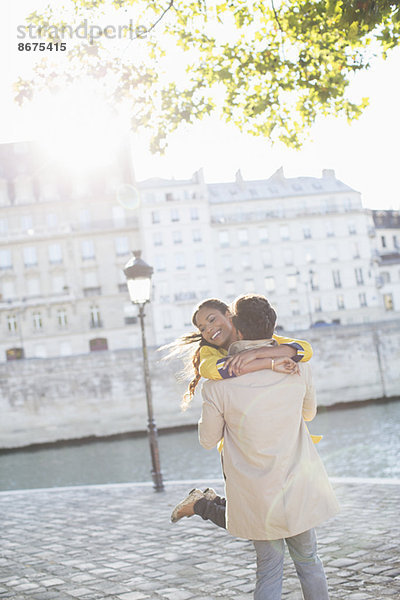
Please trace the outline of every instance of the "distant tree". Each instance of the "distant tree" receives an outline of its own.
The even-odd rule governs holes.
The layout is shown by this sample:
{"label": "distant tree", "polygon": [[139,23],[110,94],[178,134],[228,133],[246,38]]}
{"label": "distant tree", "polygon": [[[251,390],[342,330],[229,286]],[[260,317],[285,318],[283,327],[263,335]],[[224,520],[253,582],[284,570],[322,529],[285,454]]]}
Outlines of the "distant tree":
{"label": "distant tree", "polygon": [[[21,103],[42,88],[56,90],[79,78],[92,81],[114,106],[123,103],[129,105],[133,129],[150,128],[152,135],[152,151],[163,151],[168,135],[183,122],[192,123],[213,112],[223,120],[236,124],[242,131],[267,137],[272,142],[279,140],[289,146],[299,148],[316,118],[322,115],[345,115],[349,121],[358,117],[369,101],[365,98],[357,103],[348,98],[348,87],[354,73],[368,69],[374,54],[384,56],[400,42],[400,2],[385,0],[275,0],[198,0],[66,0],[65,14],[50,6],[42,15],[35,12],[28,17],[27,25],[41,27],[49,42],[56,39],[55,29],[67,24],[76,27],[85,19],[94,24],[109,6],[132,20],[131,30],[125,32],[126,40],[133,38],[127,53],[116,46],[112,51],[104,33],[93,39],[67,41],[67,59],[61,67],[60,53],[48,52],[45,60],[36,68],[33,80],[16,81],[16,100]],[[133,60],[132,47],[138,48]]]}

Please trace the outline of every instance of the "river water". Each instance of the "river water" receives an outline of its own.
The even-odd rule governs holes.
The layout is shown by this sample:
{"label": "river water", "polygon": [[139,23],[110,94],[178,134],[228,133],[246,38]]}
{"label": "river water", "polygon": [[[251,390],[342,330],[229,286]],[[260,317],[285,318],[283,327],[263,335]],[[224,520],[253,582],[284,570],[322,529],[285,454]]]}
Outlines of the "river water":
{"label": "river water", "polygon": [[[151,477],[149,444],[145,436],[120,440],[102,440],[94,442],[5,453],[0,454],[0,490],[9,490],[76,485],[150,481]],[[323,439],[317,447],[330,476],[343,477],[400,477],[400,400],[387,403],[365,405],[355,408],[325,411],[321,410],[309,427],[311,432],[323,434]],[[162,474],[165,480],[198,479],[213,479],[222,477],[218,452],[204,450],[198,443],[196,430],[159,434],[159,444]]]}

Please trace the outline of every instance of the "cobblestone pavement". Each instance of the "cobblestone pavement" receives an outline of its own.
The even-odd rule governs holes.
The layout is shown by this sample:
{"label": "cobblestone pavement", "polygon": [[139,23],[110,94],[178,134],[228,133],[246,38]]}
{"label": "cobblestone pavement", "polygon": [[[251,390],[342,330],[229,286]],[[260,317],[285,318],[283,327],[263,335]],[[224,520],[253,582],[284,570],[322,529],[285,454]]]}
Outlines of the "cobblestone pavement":
{"label": "cobblestone pavement", "polygon": [[[222,493],[222,481],[197,482],[166,482],[166,492],[156,494],[150,484],[131,484],[66,488],[0,493],[0,510],[2,535],[0,557],[0,599],[27,600],[94,600],[99,599],[136,600],[164,599],[173,600],[251,600],[255,581],[254,552],[251,542],[235,539],[224,531],[196,516],[171,525],[169,518],[173,507],[192,486],[210,484]],[[320,553],[325,565],[332,599],[361,600],[400,599],[399,513],[400,481],[379,482],[374,480],[333,480],[341,505],[341,514],[318,529]],[[286,557],[283,598],[293,600],[302,599],[298,581],[287,553]]]}

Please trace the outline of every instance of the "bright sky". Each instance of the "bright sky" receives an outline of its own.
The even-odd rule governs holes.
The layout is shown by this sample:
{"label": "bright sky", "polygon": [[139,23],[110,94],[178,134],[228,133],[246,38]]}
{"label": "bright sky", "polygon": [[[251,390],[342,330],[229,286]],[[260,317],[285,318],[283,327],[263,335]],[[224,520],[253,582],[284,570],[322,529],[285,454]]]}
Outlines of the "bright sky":
{"label": "bright sky", "polygon": [[[144,148],[143,138],[134,137],[134,162],[136,177],[140,180],[150,177],[161,177],[183,179],[189,178],[200,167],[204,167],[206,181],[212,182],[233,180],[235,172],[240,168],[245,179],[262,179],[268,177],[282,165],[287,177],[306,176],[320,176],[323,168],[334,169],[338,178],[362,193],[364,205],[371,208],[389,208],[400,209],[400,194],[398,181],[400,126],[399,112],[400,100],[400,47],[385,61],[377,59],[369,71],[357,75],[352,87],[352,97],[357,100],[364,96],[370,97],[370,104],[360,119],[349,126],[345,120],[335,119],[320,120],[311,132],[311,140],[299,151],[290,150],[282,145],[271,146],[268,140],[242,134],[232,126],[226,125],[215,119],[208,119],[174,133],[170,138],[169,147],[164,157],[154,156]],[[18,52],[17,25],[24,23],[24,15],[47,4],[46,0],[2,0],[0,11],[0,50],[7,59],[1,77],[0,143],[35,138],[43,128],[52,124],[50,106],[44,102],[22,109],[16,107],[12,100],[12,84],[18,76],[29,76],[32,63],[39,57],[39,53]]]}

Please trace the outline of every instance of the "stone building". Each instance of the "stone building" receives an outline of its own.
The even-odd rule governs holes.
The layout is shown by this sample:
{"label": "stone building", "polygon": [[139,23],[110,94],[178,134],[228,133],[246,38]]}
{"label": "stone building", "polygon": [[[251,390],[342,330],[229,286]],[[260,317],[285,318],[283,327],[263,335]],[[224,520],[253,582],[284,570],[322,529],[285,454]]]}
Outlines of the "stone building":
{"label": "stone building", "polygon": [[400,211],[390,210],[374,210],[372,214],[376,233],[374,255],[374,259],[378,267],[377,286],[381,296],[384,309],[388,315],[395,314],[395,311],[400,311]]}
{"label": "stone building", "polygon": [[131,254],[131,250],[140,244],[137,198],[130,165],[122,151],[116,165],[110,172],[97,172],[73,179],[56,170],[56,166],[41,155],[40,149],[31,143],[0,145],[1,180],[0,185],[0,360],[18,357],[18,348],[22,348],[26,357],[45,357],[86,353],[92,350],[107,348],[112,349],[136,346],[140,343],[122,269]]}
{"label": "stone building", "polygon": [[394,290],[390,311],[381,283],[383,258],[378,261],[373,219],[370,211],[362,208],[360,194],[335,178],[334,171],[324,171],[321,178],[286,178],[282,170],[262,181],[244,181],[239,171],[233,183],[206,184],[201,169],[188,180],[150,179],[139,184],[135,182],[128,150],[124,146],[111,167],[77,176],[69,174],[42,156],[39,148],[29,142],[0,145],[0,361],[20,357],[21,348],[28,359],[81,354],[103,349],[116,350],[141,346],[135,307],[130,304],[122,268],[134,250],[141,249],[144,260],[153,266],[153,299],[147,310],[148,345],[162,345],[191,329],[190,320],[193,306],[205,297],[214,296],[229,301],[243,292],[265,293],[278,309],[280,326],[293,331],[324,323],[350,324],[393,318],[400,305]]}

